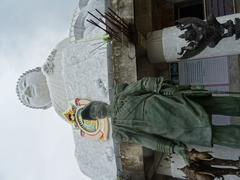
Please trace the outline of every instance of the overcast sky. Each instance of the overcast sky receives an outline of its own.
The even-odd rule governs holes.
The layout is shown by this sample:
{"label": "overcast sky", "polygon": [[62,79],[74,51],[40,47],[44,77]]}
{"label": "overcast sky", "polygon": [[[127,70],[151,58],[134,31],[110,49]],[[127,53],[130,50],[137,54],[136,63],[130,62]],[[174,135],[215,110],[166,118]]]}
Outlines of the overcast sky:
{"label": "overcast sky", "polygon": [[79,0],[20,0],[1,0],[0,13],[0,65],[1,69],[0,74],[1,89],[0,98],[0,124],[0,180],[83,180],[88,179],[81,174],[74,156],[74,148],[73,136],[71,128],[68,124],[58,117],[52,108],[48,110],[31,110],[21,105],[16,96],[15,90],[16,82],[20,74],[29,69],[42,65],[51,51],[57,44],[60,41],[68,36],[71,20],[75,8]]}

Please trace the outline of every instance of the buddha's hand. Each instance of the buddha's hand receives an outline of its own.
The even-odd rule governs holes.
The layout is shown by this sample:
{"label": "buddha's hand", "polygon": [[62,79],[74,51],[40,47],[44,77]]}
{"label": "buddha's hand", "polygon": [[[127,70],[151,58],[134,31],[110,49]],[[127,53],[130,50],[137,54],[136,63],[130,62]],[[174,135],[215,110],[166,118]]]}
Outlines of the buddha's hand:
{"label": "buddha's hand", "polygon": [[160,93],[165,96],[173,96],[176,92],[177,91],[176,87],[172,86],[174,87],[168,87],[164,89],[161,90]]}

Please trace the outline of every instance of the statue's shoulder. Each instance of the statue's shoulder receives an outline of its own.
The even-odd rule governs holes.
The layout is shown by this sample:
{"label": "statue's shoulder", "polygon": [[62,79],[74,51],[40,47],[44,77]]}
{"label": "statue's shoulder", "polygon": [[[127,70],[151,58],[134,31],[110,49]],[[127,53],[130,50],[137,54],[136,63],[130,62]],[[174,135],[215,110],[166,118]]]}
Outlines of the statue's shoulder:
{"label": "statue's shoulder", "polygon": [[56,47],[52,50],[47,58],[45,63],[43,64],[42,69],[45,75],[45,76],[49,77],[48,76],[54,73],[54,69],[58,68],[61,72],[62,66],[61,68],[62,60],[62,54],[64,50],[64,49],[68,47],[70,43],[70,39],[68,38],[65,39],[58,43]]}
{"label": "statue's shoulder", "polygon": [[69,46],[70,42],[71,44],[70,38],[66,38],[64,39],[57,44],[55,48],[56,49],[59,51],[60,50],[65,48]]}
{"label": "statue's shoulder", "polygon": [[114,90],[114,95],[119,95],[122,91],[123,93],[124,89],[129,85],[126,83],[122,83],[124,84],[119,84],[115,85]]}

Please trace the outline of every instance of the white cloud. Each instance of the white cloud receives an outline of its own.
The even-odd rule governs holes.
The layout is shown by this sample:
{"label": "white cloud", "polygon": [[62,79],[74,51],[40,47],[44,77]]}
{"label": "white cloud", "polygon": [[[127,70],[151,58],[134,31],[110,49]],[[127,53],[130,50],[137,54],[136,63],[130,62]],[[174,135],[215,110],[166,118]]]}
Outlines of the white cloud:
{"label": "white cloud", "polygon": [[39,29],[39,31],[32,34],[31,36],[23,35],[15,37],[13,42],[12,38],[3,38],[2,41],[3,42],[0,46],[3,51],[0,51],[1,64],[3,60],[4,61],[6,61],[2,63],[8,64],[16,70],[23,69],[28,69],[33,67],[37,65],[37,66],[42,65],[51,51],[57,44],[58,41],[59,43],[62,39],[66,38],[67,34],[66,32],[61,32],[52,30],[44,29]]}

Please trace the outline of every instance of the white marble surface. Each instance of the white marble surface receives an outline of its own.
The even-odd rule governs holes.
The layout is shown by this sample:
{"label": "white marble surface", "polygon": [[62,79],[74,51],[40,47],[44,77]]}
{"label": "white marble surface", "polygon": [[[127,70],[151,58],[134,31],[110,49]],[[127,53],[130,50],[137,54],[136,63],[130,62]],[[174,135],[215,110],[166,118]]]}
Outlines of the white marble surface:
{"label": "white marble surface", "polygon": [[[77,97],[84,99],[93,100],[100,100],[109,103],[108,79],[107,56],[107,52],[106,45],[101,49],[96,50],[94,53],[89,53],[95,47],[94,43],[98,43],[101,41],[97,40],[98,41],[84,42],[79,42],[75,44],[69,44],[63,52],[64,62],[63,60],[64,65],[63,74],[64,80],[67,96],[68,101],[69,101]],[[114,156],[113,142],[111,136],[111,132],[109,136],[111,138],[106,142],[94,141],[82,138],[78,130],[74,130],[74,137],[76,145],[76,150],[75,154],[79,165],[81,170],[87,175],[93,179],[100,180],[108,180],[115,179],[116,175],[116,164]]]}
{"label": "white marble surface", "polygon": [[[92,26],[92,25],[83,23],[83,20],[78,20],[82,18],[85,20],[88,15],[86,15],[87,10],[92,11],[96,8],[103,12],[105,1],[103,0],[87,0],[80,1],[79,6],[80,8],[76,11],[78,15],[77,19],[75,14],[72,22],[72,26],[70,34],[69,42],[62,52],[63,58],[63,77],[68,101],[78,97],[91,100],[100,100],[109,103],[108,79],[107,44],[102,39],[104,32]],[[109,135],[109,140],[105,142],[95,141],[85,139],[80,136],[79,130],[73,130],[76,147],[75,155],[77,159],[80,168],[82,172],[94,180],[111,180],[116,179],[117,169],[116,165],[113,145],[113,141],[111,137],[111,131]],[[84,31],[80,37],[76,28],[73,32],[73,27],[75,28],[81,27]],[[84,14],[84,16],[80,17],[80,16]]]}
{"label": "white marble surface", "polygon": [[[63,40],[56,47],[57,53],[51,61],[52,65],[53,65],[51,71],[45,73],[50,91],[51,99],[56,112],[61,116],[68,106],[68,102],[78,97],[78,98],[92,100],[100,100],[109,103],[110,99],[109,92],[109,83],[108,71],[107,43],[103,41],[104,32],[86,22],[86,18],[90,18],[86,11],[89,11],[96,14],[95,7],[103,13],[105,8],[105,0],[80,0],[74,14],[70,30],[70,37]],[[103,142],[81,138],[79,129],[73,129],[73,133],[76,147],[75,151],[75,155],[81,171],[93,180],[112,180],[116,179],[117,171],[113,142],[110,128],[109,138],[107,141]]]}

